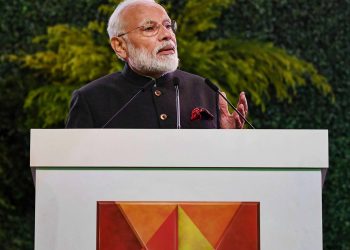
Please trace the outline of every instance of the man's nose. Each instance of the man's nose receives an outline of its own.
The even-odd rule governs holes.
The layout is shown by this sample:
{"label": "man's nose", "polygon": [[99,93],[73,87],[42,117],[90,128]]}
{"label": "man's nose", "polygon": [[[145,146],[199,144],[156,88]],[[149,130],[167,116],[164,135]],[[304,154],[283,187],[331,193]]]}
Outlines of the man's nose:
{"label": "man's nose", "polygon": [[170,30],[165,27],[164,25],[160,25],[159,30],[160,28],[159,33],[159,40],[171,40],[169,39],[175,38],[175,36],[174,32],[170,29]]}

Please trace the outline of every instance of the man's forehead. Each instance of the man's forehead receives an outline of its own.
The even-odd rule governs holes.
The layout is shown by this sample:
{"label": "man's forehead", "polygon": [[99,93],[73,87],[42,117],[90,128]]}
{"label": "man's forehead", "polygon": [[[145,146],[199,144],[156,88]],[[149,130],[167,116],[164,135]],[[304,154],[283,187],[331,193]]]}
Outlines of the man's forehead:
{"label": "man's forehead", "polygon": [[151,21],[163,23],[164,22],[170,20],[170,19],[167,13],[164,8],[160,5],[155,3],[139,3],[129,6],[123,11],[122,15],[126,25],[128,26],[141,25]]}

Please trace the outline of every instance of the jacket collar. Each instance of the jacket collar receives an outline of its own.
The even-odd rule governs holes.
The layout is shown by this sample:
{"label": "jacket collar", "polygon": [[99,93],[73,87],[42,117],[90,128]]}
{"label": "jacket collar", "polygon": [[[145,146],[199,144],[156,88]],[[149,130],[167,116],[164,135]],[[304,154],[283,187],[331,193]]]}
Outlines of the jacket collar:
{"label": "jacket collar", "polygon": [[172,81],[174,72],[171,72],[167,73],[156,79],[154,79],[150,77],[140,75],[133,71],[130,66],[126,63],[121,73],[122,73],[123,77],[131,83],[135,85],[142,86],[143,86],[152,79],[156,81],[156,85],[162,85],[170,81]]}

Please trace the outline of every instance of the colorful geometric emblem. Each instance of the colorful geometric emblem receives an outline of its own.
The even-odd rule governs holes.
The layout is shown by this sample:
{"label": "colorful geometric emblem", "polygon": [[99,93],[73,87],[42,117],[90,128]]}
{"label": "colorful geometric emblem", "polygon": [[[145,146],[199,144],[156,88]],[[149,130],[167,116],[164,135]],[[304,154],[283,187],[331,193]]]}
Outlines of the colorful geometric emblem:
{"label": "colorful geometric emblem", "polygon": [[212,203],[208,202],[204,203],[194,202],[181,203],[137,202],[98,202],[97,223],[97,250],[104,250],[215,250],[259,250],[259,202],[220,202]]}

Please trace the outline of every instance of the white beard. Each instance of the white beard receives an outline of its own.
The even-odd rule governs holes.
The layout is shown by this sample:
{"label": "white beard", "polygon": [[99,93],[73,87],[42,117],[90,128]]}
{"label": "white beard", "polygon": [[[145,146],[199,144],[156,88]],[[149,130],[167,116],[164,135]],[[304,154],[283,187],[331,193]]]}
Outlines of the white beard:
{"label": "white beard", "polygon": [[[176,47],[172,41],[166,41],[160,46],[156,48],[150,53],[144,48],[136,48],[129,42],[127,43],[127,47],[129,55],[128,61],[130,65],[140,72],[144,72],[146,76],[148,73],[155,74],[163,74],[174,71],[177,69],[179,61]],[[175,53],[167,55],[161,55],[157,56],[157,53],[159,50],[168,45],[175,47]]]}

